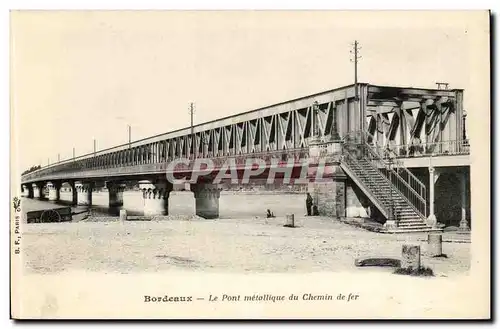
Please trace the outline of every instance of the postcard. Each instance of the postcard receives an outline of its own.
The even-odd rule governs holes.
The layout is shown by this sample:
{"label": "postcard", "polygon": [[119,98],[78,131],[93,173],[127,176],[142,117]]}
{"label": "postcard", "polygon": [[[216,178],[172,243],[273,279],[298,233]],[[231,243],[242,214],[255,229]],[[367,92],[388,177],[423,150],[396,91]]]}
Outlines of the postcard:
{"label": "postcard", "polygon": [[72,11],[17,11],[10,13],[11,189],[11,318],[22,319],[490,319],[490,309],[490,13],[486,11]]}

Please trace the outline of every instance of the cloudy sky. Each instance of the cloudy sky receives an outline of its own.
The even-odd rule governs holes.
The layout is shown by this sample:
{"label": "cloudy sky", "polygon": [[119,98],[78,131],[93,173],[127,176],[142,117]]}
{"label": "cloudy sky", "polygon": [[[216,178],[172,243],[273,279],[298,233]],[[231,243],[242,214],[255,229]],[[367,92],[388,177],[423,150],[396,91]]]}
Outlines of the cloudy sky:
{"label": "cloudy sky", "polygon": [[482,81],[476,81],[474,67],[489,60],[483,44],[487,37],[487,13],[469,13],[337,12],[99,12],[82,12],[31,12],[13,13],[11,23],[11,98],[13,127],[20,169],[56,161],[59,153],[62,160],[71,157],[74,146],[77,155],[92,152],[94,137],[100,149],[127,142],[127,124],[132,125],[132,139],[138,139],[188,126],[190,121],[188,107],[191,101],[196,103],[195,124],[352,83],[353,77],[350,49],[355,39],[361,44],[359,71],[359,81],[377,84],[434,88],[436,80],[448,82],[451,88],[465,88],[465,108],[469,113],[474,111],[475,98],[481,95],[467,92]]}

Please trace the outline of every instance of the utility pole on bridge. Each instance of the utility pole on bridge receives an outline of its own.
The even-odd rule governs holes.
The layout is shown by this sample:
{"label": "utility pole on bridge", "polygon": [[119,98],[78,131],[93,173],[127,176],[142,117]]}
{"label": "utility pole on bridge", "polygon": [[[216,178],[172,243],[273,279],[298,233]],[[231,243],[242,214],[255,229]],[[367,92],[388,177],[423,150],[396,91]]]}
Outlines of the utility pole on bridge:
{"label": "utility pole on bridge", "polygon": [[190,117],[191,136],[192,144],[191,142],[193,158],[196,158],[196,142],[194,134],[194,103],[192,102],[191,101],[189,109]]}
{"label": "utility pole on bridge", "polygon": [[359,50],[361,49],[357,40],[355,40],[353,45],[353,49],[351,52],[354,56],[353,63],[354,61],[354,75],[355,95],[355,100],[357,101],[359,100],[358,87],[358,67],[357,69],[359,58],[360,60],[359,54]]}
{"label": "utility pole on bridge", "polygon": [[128,129],[128,145],[129,143],[128,147],[131,148],[131,126],[129,125],[127,125]]}
{"label": "utility pole on bridge", "polygon": [[355,63],[354,64],[354,81],[355,97],[355,101],[356,109],[360,115],[360,130],[363,131],[364,127],[364,120],[363,116],[360,112],[359,98],[358,77],[358,62],[362,57],[358,55],[361,48],[359,45],[359,43],[356,39],[353,44],[353,48],[350,52],[355,57],[350,61]]}

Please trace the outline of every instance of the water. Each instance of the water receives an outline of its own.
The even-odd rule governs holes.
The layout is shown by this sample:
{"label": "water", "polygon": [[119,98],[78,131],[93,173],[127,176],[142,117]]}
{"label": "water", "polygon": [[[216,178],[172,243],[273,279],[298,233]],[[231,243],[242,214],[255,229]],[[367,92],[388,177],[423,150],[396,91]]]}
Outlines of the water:
{"label": "water", "polygon": [[[270,194],[237,194],[226,192],[221,192],[219,203],[219,210],[220,218],[245,218],[258,216],[264,217],[268,208],[277,216],[284,216],[289,213],[301,216],[306,213],[304,194],[288,194],[284,193]],[[143,215],[143,209],[144,201],[142,197],[142,192],[136,191],[125,191],[123,194],[124,205],[119,208],[108,208],[109,197],[107,192],[93,192],[92,199],[94,213],[98,215],[118,215],[120,209],[125,209],[129,215]],[[170,192],[169,203],[169,215],[176,215],[189,216],[195,214],[195,200],[192,192],[176,192]],[[57,204],[66,204],[71,201],[72,196],[71,192],[61,192],[60,195],[61,202]],[[86,206],[78,206],[77,209],[84,210]],[[54,203],[45,202],[48,206]]]}

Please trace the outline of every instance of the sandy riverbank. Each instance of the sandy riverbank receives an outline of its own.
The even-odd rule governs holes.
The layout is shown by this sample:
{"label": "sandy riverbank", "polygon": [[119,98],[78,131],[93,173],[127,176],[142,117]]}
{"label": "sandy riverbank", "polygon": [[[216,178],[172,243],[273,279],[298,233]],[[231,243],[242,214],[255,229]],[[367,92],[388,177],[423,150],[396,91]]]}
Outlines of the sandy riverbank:
{"label": "sandy riverbank", "polygon": [[[122,273],[154,272],[168,270],[178,270],[244,273],[296,272],[385,271],[389,269],[361,269],[354,266],[354,258],[370,256],[400,257],[401,245],[408,242],[420,244],[425,251],[425,234],[387,235],[370,232],[324,218],[296,217],[297,228],[283,228],[284,218],[280,217],[271,220],[259,218],[181,221],[82,222],[72,223],[29,224],[23,227],[23,256],[27,272],[34,273],[52,273],[75,270]],[[430,258],[424,255],[422,259],[423,264],[434,269],[437,275],[450,276],[467,272],[470,266],[470,243],[444,243],[443,250],[449,258]]]}

